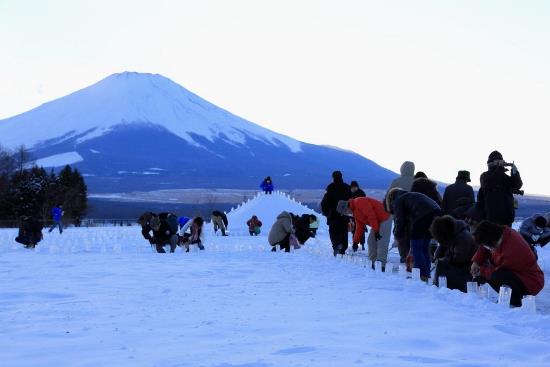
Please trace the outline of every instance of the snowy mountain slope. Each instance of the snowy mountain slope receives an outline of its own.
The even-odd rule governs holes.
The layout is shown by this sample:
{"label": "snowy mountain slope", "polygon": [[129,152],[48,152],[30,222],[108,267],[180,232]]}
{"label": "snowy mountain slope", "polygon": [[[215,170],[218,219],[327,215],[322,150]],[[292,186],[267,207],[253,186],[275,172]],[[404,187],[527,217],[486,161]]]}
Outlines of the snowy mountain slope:
{"label": "snowy mountain slope", "polygon": [[[340,169],[351,179],[359,180],[365,187],[384,188],[395,177],[394,173],[355,153],[301,142],[240,118],[204,100],[161,75],[126,73],[112,75],[91,86],[17,116],[0,121],[0,134],[3,146],[14,147],[23,144],[32,148],[32,153],[39,163],[52,167],[72,164],[86,175],[89,188],[91,193],[135,191],[184,188],[257,188],[261,179],[270,174],[278,187],[290,189],[298,188],[315,189],[325,188],[333,170]],[[150,173],[150,167],[158,168],[154,175]]]}
{"label": "snowy mountain slope", "polygon": [[[59,143],[76,137],[77,144],[104,135],[117,127],[137,123],[159,125],[193,145],[202,146],[191,134],[200,136],[212,142],[218,137],[234,144],[244,144],[247,138],[252,138],[274,145],[284,145],[294,152],[300,151],[300,142],[268,130],[238,117],[208,102],[165,77],[157,74],[148,74],[127,72],[111,75],[93,85],[56,100],[44,104],[28,112],[0,121],[0,136],[4,137],[3,144],[10,148],[23,144],[30,146],[54,142]],[[55,122],[49,125],[48,121]]]}

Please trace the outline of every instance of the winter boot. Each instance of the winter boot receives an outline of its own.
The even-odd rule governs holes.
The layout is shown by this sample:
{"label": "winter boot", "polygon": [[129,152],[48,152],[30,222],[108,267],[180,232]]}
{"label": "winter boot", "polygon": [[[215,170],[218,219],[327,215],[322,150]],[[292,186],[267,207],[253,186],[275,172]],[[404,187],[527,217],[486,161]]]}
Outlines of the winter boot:
{"label": "winter boot", "polygon": [[271,252],[276,252],[276,246],[272,246]]}
{"label": "winter boot", "polygon": [[352,248],[353,252],[357,252],[358,248],[358,245],[357,244],[353,244]]}

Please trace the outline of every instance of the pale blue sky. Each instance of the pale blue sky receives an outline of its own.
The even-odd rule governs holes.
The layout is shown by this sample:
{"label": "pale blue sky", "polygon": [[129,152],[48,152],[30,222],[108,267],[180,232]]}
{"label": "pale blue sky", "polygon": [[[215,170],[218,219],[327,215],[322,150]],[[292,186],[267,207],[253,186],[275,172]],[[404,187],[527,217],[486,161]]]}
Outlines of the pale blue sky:
{"label": "pale blue sky", "polygon": [[546,1],[370,1],[362,0],[316,1],[265,1],[257,0],[209,1],[96,1],[56,0],[50,1],[0,0],[0,118],[9,117],[93,83],[109,74],[126,70],[163,74],[219,106],[259,124],[307,142],[332,145],[354,150],[396,171],[404,159],[412,160],[432,178],[452,182],[458,169],[469,169],[476,179],[484,169],[487,156],[493,149],[501,150],[506,160],[516,160],[528,192],[550,194],[546,161],[550,116],[550,3]]}

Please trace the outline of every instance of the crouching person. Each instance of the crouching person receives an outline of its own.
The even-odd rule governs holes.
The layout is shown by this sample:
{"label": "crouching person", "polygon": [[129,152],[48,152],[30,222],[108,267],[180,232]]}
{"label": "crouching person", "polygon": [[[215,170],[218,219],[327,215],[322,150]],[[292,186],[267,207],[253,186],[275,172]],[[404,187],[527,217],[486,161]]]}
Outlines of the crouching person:
{"label": "crouching person", "polygon": [[535,247],[536,245],[540,245],[540,247],[543,247],[550,242],[550,229],[549,224],[545,216],[538,214],[536,214],[528,218],[523,221],[520,227],[519,232],[530,246],[536,257],[537,255],[537,251]]}
{"label": "crouching person", "polygon": [[163,246],[168,245],[170,246],[170,251],[172,254],[175,250],[179,241],[178,236],[178,217],[171,213],[161,213],[157,215],[151,212],[145,212],[138,220],[138,221],[142,227],[142,236],[149,241],[152,246],[154,245],[158,253],[165,253]]}
{"label": "crouching person", "polygon": [[213,226],[215,234],[217,234],[218,229],[220,229],[222,234],[222,236],[228,236],[226,232],[228,225],[228,220],[226,214],[220,211],[216,210],[212,212],[212,213],[211,219]]}
{"label": "crouching person", "polygon": [[204,250],[205,248],[203,244],[204,242],[204,232],[203,228],[204,222],[203,217],[197,216],[191,220],[187,221],[181,229],[179,234],[181,239],[180,244],[186,248],[185,252],[189,252],[189,245],[196,245],[200,250]]}
{"label": "crouching person", "polygon": [[480,277],[490,285],[497,293],[501,286],[505,285],[511,288],[511,305],[515,307],[521,306],[523,295],[537,295],[544,286],[544,275],[538,264],[535,256],[522,236],[511,228],[484,220],[480,222],[473,234],[475,240],[479,247],[472,260],[471,273],[473,277]]}
{"label": "crouching person", "polygon": [[23,244],[25,248],[34,249],[37,244],[43,239],[42,228],[43,230],[43,225],[41,221],[31,216],[22,216],[19,221],[19,228],[18,235],[15,239],[16,242]]}
{"label": "crouching person", "polygon": [[340,201],[337,208],[342,215],[353,215],[356,224],[356,228],[353,237],[353,248],[355,252],[362,238],[364,238],[365,226],[370,226],[372,230],[369,235],[367,240],[368,248],[368,253],[372,268],[374,269],[375,260],[382,262],[382,271],[385,271],[385,267],[387,262],[389,242],[389,235],[382,236],[382,233],[387,234],[391,233],[392,218],[390,214],[385,211],[383,203],[370,197],[360,197],[346,201]]}
{"label": "crouching person", "polygon": [[268,237],[269,244],[273,247],[271,251],[276,252],[276,246],[279,245],[281,251],[290,252],[290,236],[294,234],[294,230],[292,220],[292,214],[285,211],[282,211],[277,217],[276,221],[271,228]]}
{"label": "crouching person", "polygon": [[451,289],[457,289],[463,292],[467,291],[467,283],[473,279],[470,273],[471,264],[471,260],[477,250],[477,246],[466,222],[454,219],[451,215],[445,215],[434,220],[430,228],[430,232],[439,245],[435,253],[434,258],[436,265],[434,284],[439,286],[438,280],[439,276],[445,276],[447,279],[447,287]]}
{"label": "crouching person", "polygon": [[249,232],[250,236],[258,236],[261,232],[262,223],[255,214],[246,223],[249,229]]}

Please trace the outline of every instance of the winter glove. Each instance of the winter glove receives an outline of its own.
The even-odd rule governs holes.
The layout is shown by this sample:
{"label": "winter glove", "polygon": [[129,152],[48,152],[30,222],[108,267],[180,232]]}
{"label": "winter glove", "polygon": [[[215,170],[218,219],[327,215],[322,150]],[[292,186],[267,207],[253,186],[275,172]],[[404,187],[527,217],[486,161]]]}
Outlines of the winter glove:
{"label": "winter glove", "polygon": [[382,237],[379,232],[375,232],[374,236],[376,241],[380,241],[382,238]]}

